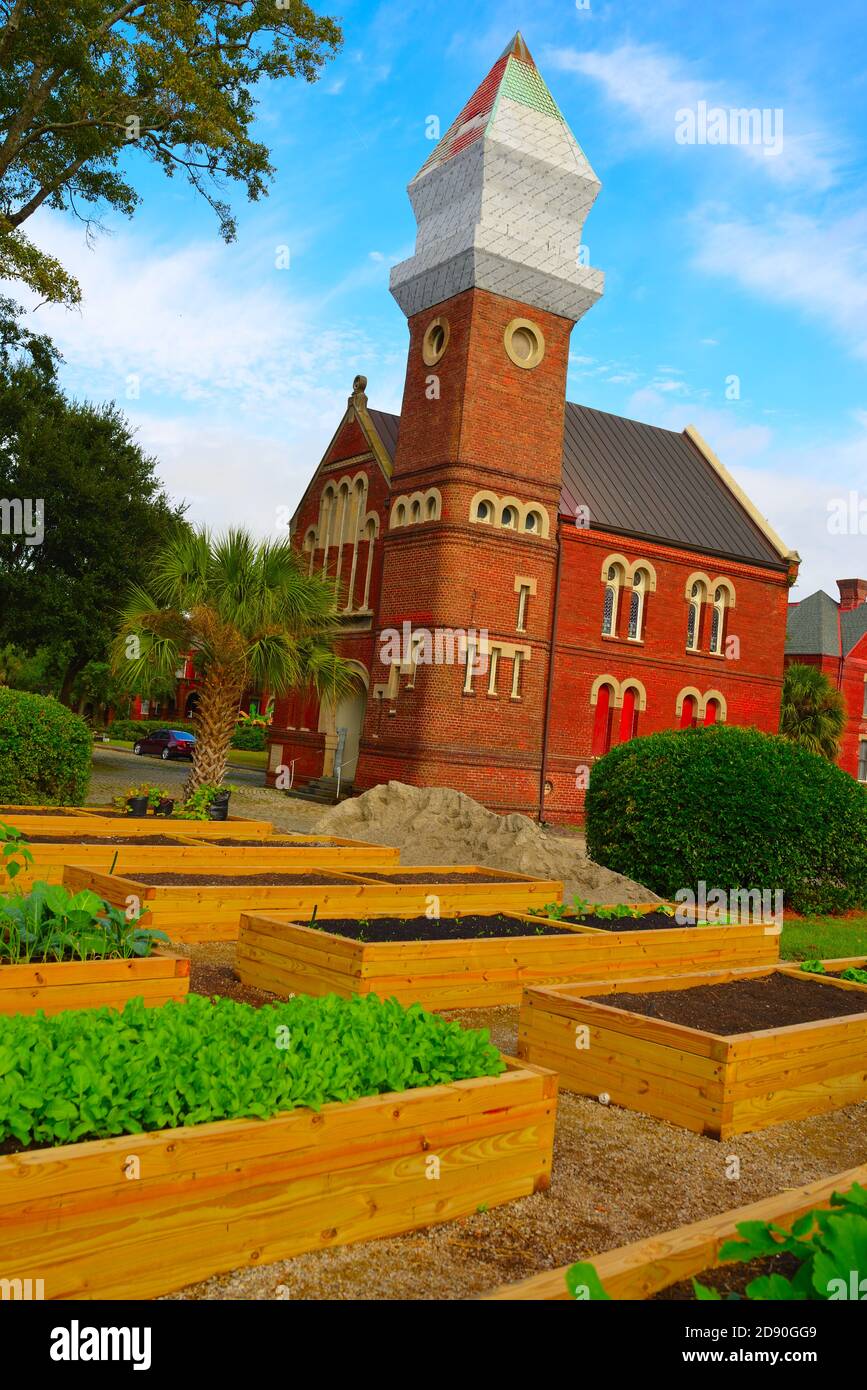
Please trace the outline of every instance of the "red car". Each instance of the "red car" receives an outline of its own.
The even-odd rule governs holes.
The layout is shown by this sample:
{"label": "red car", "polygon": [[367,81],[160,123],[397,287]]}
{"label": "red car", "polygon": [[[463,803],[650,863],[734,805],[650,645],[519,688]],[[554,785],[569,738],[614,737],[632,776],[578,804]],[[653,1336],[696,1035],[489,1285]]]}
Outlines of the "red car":
{"label": "red car", "polygon": [[185,758],[192,759],[196,740],[194,735],[186,732],[168,729],[161,729],[135,742],[133,750],[136,755],[150,754],[166,760],[173,758]]}

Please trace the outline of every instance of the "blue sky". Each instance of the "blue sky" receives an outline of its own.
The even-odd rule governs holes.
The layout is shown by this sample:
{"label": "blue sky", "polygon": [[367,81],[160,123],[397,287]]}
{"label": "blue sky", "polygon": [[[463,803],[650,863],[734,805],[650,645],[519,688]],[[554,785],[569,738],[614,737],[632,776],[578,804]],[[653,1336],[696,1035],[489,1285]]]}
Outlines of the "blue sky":
{"label": "blue sky", "polygon": [[[242,521],[264,535],[291,513],[342,412],[355,373],[365,372],[371,405],[399,410],[406,350],[406,322],[388,292],[388,267],[412,252],[415,227],[404,188],[430,152],[425,122],[436,114],[445,130],[518,27],[603,186],[583,232],[592,263],[606,271],[606,294],[573,331],[569,399],[672,428],[694,423],[804,563],[796,597],[867,569],[867,36],[862,0],[805,0],[601,2],[580,8],[569,0],[365,4],[344,0],[331,10],[344,24],[345,48],[316,84],[288,83],[262,91],[258,125],[278,171],[270,197],[252,207],[233,195],[241,232],[234,246],[221,245],[212,213],[179,178],[169,182],[145,165],[135,166],[144,204],[132,222],[111,218],[90,247],[77,223],[53,213],[30,221],[31,235],[77,271],[86,295],[81,313],[41,308],[34,320],[52,334],[65,354],[64,381],[76,395],[119,401],[174,495],[187,497],[192,518],[219,527]],[[675,113],[704,101],[710,107],[782,110],[783,148],[774,156],[753,145],[678,144]],[[853,492],[864,507],[863,534],[831,534],[828,504]],[[731,377],[739,378],[739,399],[726,398]],[[289,248],[289,269],[276,268],[282,247]]]}

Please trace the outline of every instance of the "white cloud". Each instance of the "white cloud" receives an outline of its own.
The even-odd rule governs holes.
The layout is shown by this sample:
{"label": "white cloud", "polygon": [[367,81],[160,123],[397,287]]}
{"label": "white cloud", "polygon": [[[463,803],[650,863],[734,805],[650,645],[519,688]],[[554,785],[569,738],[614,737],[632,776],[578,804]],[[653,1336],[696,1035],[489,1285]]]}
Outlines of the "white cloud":
{"label": "white cloud", "polygon": [[85,297],[81,310],[73,313],[43,305],[30,318],[31,325],[49,333],[64,355],[63,382],[74,395],[98,401],[114,398],[134,426],[142,446],[156,457],[160,474],[172,495],[190,500],[190,519],[219,527],[242,522],[265,534],[271,530],[278,507],[293,510],[340,419],[356,373],[368,375],[371,403],[383,409],[399,409],[405,363],[403,344],[376,343],[350,319],[342,318],[324,296],[316,301],[295,291],[291,272],[275,270],[272,247],[229,248],[214,242],[186,244],[161,252],[128,231],[100,239],[95,255],[87,250],[78,228],[51,215],[40,220],[37,239],[78,276]]}
{"label": "white cloud", "polygon": [[[729,111],[769,106],[761,92],[732,91],[720,79],[707,79],[696,73],[679,58],[651,45],[626,43],[608,52],[553,48],[545,52],[545,62],[552,67],[593,79],[600,84],[611,103],[622,108],[631,118],[633,132],[645,140],[670,146],[673,153],[684,148],[676,143],[677,113],[686,110],[696,111],[700,102]],[[738,143],[730,146],[772,180],[783,185],[798,185],[819,190],[829,188],[835,179],[835,158],[831,139],[821,130],[803,130],[797,109],[783,104],[783,147],[773,154],[760,143]],[[724,159],[720,146],[701,145],[705,159]]]}
{"label": "white cloud", "polygon": [[712,208],[696,214],[696,250],[693,263],[700,269],[733,280],[762,299],[795,307],[840,335],[859,358],[867,356],[867,212],[836,221],[819,221],[802,215],[784,214],[761,224],[726,217],[716,218]]}
{"label": "white cloud", "polygon": [[794,598],[803,598],[821,587],[835,598],[838,577],[867,577],[867,548],[864,534],[836,535],[829,530],[828,518],[835,499],[848,499],[853,489],[860,500],[867,501],[867,411],[853,411],[854,431],[835,442],[810,441],[797,448],[787,448],[768,426],[741,422],[733,412],[674,402],[646,388],[631,397],[627,413],[652,424],[680,431],[689,423],[695,426],[787,545],[801,553],[802,563]]}

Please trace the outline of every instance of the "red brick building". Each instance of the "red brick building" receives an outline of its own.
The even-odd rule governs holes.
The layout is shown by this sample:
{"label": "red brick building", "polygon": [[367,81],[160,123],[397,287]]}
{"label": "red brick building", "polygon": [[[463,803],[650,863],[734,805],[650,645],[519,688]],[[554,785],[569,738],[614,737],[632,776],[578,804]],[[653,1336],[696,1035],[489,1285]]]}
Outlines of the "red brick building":
{"label": "red brick building", "polygon": [[790,605],[786,649],[786,661],[818,666],[844,696],[848,717],[841,744],[839,766],[862,782],[867,783],[867,579],[842,579],[837,581],[840,597],[838,602],[820,590],[801,601]]}
{"label": "red brick building", "polygon": [[365,379],[357,377],[347,410],[293,517],[292,533],[310,568],[339,581],[343,611],[342,651],[357,665],[360,690],[335,712],[300,698],[276,701],[268,777],[289,766],[295,785],[333,772],[336,748],[342,776],[360,791],[387,779],[460,788],[494,808],[560,820],[579,818],[591,762],[619,741],[660,729],[721,720],[777,730],[789,587],[798,564],[692,427],[679,434],[565,402],[571,330],[602,292],[604,277],[583,258],[580,233],[600,185],[518,34],[408,188],[419,225],[416,254],[392,271],[392,292],[409,320],[409,351],[401,417],[368,408]]}

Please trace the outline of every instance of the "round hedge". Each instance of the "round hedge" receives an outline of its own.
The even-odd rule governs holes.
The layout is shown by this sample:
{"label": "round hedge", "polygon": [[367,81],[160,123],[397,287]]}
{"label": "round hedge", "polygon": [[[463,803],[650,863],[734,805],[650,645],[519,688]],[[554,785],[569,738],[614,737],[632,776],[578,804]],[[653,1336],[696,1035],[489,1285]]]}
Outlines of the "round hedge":
{"label": "round hedge", "polygon": [[0,802],[14,804],[79,805],[84,802],[90,780],[92,753],[92,738],[86,722],[53,698],[0,687]]}
{"label": "round hedge", "polygon": [[749,729],[719,725],[691,730],[662,732],[634,739],[610,751],[592,770],[586,804],[588,854],[597,862],[634,879],[667,899],[703,880],[709,889],[784,889],[786,905],[799,912],[833,912],[867,904],[867,790],[836,765],[783,738]]}

